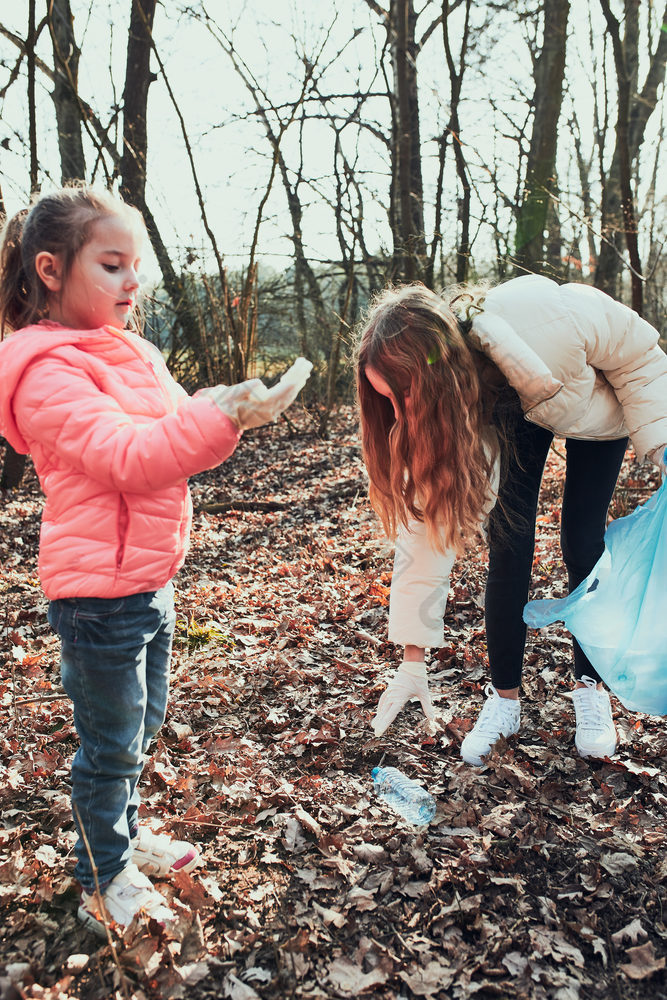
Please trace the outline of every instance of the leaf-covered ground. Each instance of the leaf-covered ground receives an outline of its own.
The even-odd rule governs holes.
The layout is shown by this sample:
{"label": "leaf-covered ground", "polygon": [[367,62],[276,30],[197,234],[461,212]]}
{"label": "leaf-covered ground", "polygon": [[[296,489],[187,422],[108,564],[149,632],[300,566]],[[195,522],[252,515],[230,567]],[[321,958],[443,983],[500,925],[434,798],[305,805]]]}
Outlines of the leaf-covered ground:
{"label": "leaf-covered ground", "polygon": [[[482,701],[486,670],[482,609],[486,554],[481,547],[455,566],[446,622],[448,644],[433,659],[429,673],[439,712],[439,731],[426,733],[417,707],[408,708],[382,738],[375,739],[368,722],[399,651],[385,641],[391,553],[368,506],[353,413],[339,414],[330,441],[318,440],[306,415],[247,436],[229,463],[193,481],[196,512],[191,554],[177,580],[179,625],[169,714],[144,777],[144,812],[157,826],[203,846],[205,867],[161,887],[181,916],[174,934],[164,935],[156,925],[131,927],[123,940],[102,944],[77,924],[68,787],[70,761],[76,745],[70,705],[59,684],[57,643],[45,621],[46,604],[35,576],[41,496],[33,474],[0,504],[2,672],[0,923],[0,984],[3,997],[75,998],[324,998],[498,997],[516,1000],[640,1000],[667,997],[667,736],[664,719],[629,715],[613,700],[621,744],[613,761],[585,762],[574,752],[568,637],[559,627],[530,635],[526,658],[522,729],[478,770],[462,763],[457,750]],[[534,576],[535,594],[562,594],[564,575],[557,542],[562,456],[551,452],[543,490]],[[381,761],[399,766],[430,788],[439,803],[429,828],[410,827],[373,795],[370,772]],[[627,513],[658,484],[655,475],[627,459],[613,512]]]}

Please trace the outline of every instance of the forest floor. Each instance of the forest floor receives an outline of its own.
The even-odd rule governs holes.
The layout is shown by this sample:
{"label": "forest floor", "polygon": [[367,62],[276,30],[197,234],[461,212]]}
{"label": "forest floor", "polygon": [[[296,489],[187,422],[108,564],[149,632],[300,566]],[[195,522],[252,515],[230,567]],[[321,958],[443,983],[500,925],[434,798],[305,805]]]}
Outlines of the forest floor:
{"label": "forest floor", "polygon": [[[7,1000],[214,998],[463,998],[530,1000],[638,1000],[667,997],[667,732],[662,718],[629,714],[612,698],[621,745],[613,760],[584,761],[574,752],[568,636],[559,626],[528,634],[521,733],[501,745],[482,769],[466,766],[459,757],[459,744],[480,709],[487,672],[483,624],[484,548],[476,548],[455,566],[446,620],[446,646],[431,658],[430,677],[438,712],[437,732],[425,731],[419,707],[409,706],[381,739],[370,728],[374,707],[400,652],[385,640],[392,553],[368,504],[354,414],[340,411],[328,442],[317,437],[306,413],[246,436],[230,462],[192,481],[196,511],[191,552],[177,582],[178,629],[168,718],[145,772],[143,813],[159,828],[201,844],[204,867],[159,886],[180,915],[173,933],[140,922],[111,944],[97,940],[77,922],[68,782],[77,739],[59,680],[57,641],[50,632],[35,570],[42,494],[30,468],[21,489],[0,499],[0,584],[1,670],[0,993]],[[551,451],[542,493],[532,595],[564,593],[558,534],[563,458]],[[373,794],[371,768],[380,762],[398,766],[427,786],[438,799],[437,815],[426,829],[407,825]],[[612,512],[627,513],[657,485],[657,475],[627,458]]]}

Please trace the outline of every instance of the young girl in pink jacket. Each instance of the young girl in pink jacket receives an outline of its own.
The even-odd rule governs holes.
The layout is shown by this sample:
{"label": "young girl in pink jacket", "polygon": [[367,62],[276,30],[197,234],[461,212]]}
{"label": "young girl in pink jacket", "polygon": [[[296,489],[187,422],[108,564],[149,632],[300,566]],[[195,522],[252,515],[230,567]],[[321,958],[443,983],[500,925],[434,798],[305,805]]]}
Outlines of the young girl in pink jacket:
{"label": "young girl in pink jacket", "polygon": [[175,915],[145,875],[166,876],[195,868],[201,859],[197,847],[138,824],[138,783],[146,751],[165,718],[174,617],[172,577],[181,566],[187,552],[192,510],[187,477],[223,462],[234,451],[243,430],[271,421],[293,400],[306,379],[286,379],[270,391],[255,379],[231,387],[215,386],[189,397],[170,375],[158,350],[128,328],[138,299],[140,259],[147,232],[139,212],[105,191],[78,185],[42,197],[7,224],[0,254],[0,329],[11,334],[0,346],[0,432],[19,453],[30,453],[46,498],[40,536],[39,572],[49,604],[49,621],[60,637],[62,683],[72,702],[80,745],[72,765],[72,803],[78,836],[76,873],[82,888],[78,915],[95,933],[105,934],[102,912],[122,927],[141,911],[166,925]]}
{"label": "young girl in pink jacket", "polygon": [[[389,639],[404,647],[403,661],[380,699],[374,729],[381,735],[412,696],[420,699],[426,715],[433,715],[426,674],[425,649],[443,645],[443,624],[452,565],[470,537],[488,520],[489,568],[485,599],[486,635],[491,678],[484,707],[461,746],[462,758],[479,766],[499,738],[519,731],[519,697],[526,630],[522,615],[532,570],[538,496],[546,457],[555,434],[564,437],[567,458],[561,522],[561,545],[570,591],[586,578],[603,551],[607,510],[630,435],[639,460],[647,456],[663,467],[667,430],[667,358],[659,346],[657,331],[630,309],[595,288],[581,284],[559,285],[544,277],[526,275],[488,290],[458,289],[442,297],[417,284],[387,289],[374,301],[358,341],[357,378],[363,448],[370,481],[370,498],[396,548],[390,597]],[[609,698],[594,667],[574,640],[575,745],[581,756],[604,757],[615,753],[617,738]]]}

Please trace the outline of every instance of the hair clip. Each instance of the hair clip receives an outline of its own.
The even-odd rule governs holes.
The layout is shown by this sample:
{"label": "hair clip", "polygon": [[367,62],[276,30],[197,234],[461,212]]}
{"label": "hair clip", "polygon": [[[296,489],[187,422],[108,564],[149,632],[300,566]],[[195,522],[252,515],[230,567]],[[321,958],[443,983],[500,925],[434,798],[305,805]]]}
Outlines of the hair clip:
{"label": "hair clip", "polygon": [[427,362],[430,366],[440,360],[439,354],[436,349],[435,349],[428,353]]}
{"label": "hair clip", "polygon": [[473,323],[475,314],[480,314],[484,312],[483,305],[485,301],[485,296],[481,296],[475,301],[470,302],[466,308],[465,311],[466,320]]}

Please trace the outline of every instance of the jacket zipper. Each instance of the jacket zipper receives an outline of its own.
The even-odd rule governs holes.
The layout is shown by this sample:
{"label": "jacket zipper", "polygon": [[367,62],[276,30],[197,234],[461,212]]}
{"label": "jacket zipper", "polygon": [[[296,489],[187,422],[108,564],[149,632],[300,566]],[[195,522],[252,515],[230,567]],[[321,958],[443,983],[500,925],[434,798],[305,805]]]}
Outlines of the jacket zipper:
{"label": "jacket zipper", "polygon": [[[114,329],[115,333],[124,341],[129,348],[151,372],[167,405],[168,412],[175,412],[175,407],[166,390],[153,364],[121,331]],[[120,571],[125,552],[127,528],[129,520],[127,503],[121,493],[119,513],[119,545],[117,555],[117,572]],[[181,544],[183,539],[184,529],[183,523],[181,523],[180,534]],[[187,482],[183,491],[187,494]],[[178,561],[176,558],[173,565]]]}
{"label": "jacket zipper", "polygon": [[116,564],[117,571],[120,571],[125,553],[129,515],[128,506],[123,494],[120,494],[118,516],[118,542]]}

